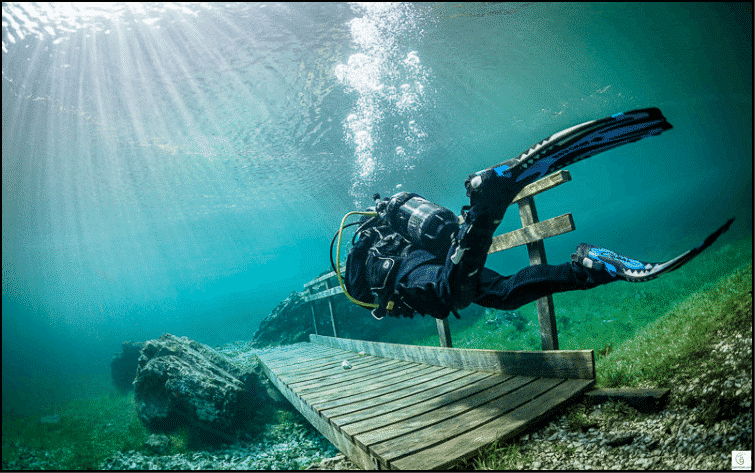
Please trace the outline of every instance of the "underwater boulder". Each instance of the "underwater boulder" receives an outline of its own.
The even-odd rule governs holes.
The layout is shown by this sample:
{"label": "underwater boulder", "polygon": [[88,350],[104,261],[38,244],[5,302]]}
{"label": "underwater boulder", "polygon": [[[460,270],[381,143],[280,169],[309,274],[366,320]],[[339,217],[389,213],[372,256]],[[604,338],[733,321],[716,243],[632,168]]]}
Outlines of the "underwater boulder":
{"label": "underwater boulder", "polygon": [[141,354],[141,350],[144,346],[144,342],[137,343],[133,342],[123,342],[120,353],[115,354],[110,364],[111,368],[111,375],[114,385],[121,391],[126,392],[133,389],[133,382],[135,378],[138,365],[138,361]]}
{"label": "underwater boulder", "polygon": [[170,441],[169,437],[163,434],[151,434],[145,441],[143,445],[147,450],[155,454],[161,455],[166,453],[170,446]]}
{"label": "underwater boulder", "polygon": [[314,332],[312,325],[312,317],[310,305],[303,302],[301,295],[294,291],[271,312],[266,318],[262,320],[259,327],[252,340],[252,345],[257,348],[290,344],[309,341],[309,334]]}
{"label": "underwater boulder", "polygon": [[205,435],[219,441],[231,441],[241,431],[247,430],[262,418],[268,416],[273,405],[282,399],[262,373],[257,359],[243,366],[232,362],[227,357],[208,346],[185,337],[163,334],[160,339],[147,341],[142,351],[134,383],[135,395],[139,417],[150,430],[158,432],[172,432],[182,425],[203,430]]}

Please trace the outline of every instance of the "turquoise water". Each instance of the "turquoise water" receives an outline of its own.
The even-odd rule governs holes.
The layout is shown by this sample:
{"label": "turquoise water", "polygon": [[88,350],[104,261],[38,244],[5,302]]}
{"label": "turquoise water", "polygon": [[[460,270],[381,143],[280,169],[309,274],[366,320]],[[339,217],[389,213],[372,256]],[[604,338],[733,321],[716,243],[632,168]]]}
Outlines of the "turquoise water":
{"label": "turquoise water", "polygon": [[[537,200],[541,220],[572,211],[578,230],[546,241],[549,263],[564,262],[578,242],[588,242],[651,261],[664,260],[690,248],[733,215],[738,220],[717,246],[752,238],[752,8],[750,4],[324,4],[136,5],[3,3],[3,149],[3,415],[50,411],[56,401],[110,392],[109,361],[124,340],[147,340],[167,331],[213,345],[252,337],[259,323],[285,297],[328,267],[327,245],[343,213],[371,204],[372,193],[416,192],[457,212],[466,202],[463,180],[468,174],[514,156],[545,137],[568,126],[631,109],[658,106],[675,128],[663,135],[611,151],[570,167],[573,180]],[[528,263],[525,250],[491,256],[489,266],[508,274]],[[500,231],[519,225],[517,212],[508,212]]]}

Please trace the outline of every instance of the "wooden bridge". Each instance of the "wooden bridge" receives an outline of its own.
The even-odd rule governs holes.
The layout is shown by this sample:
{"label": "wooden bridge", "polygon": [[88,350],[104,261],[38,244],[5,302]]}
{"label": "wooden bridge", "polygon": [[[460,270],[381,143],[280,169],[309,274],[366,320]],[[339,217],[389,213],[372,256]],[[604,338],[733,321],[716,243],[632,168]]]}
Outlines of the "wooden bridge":
{"label": "wooden bridge", "polygon": [[594,384],[594,363],[592,350],[534,352],[454,349],[369,342],[312,335],[310,343],[288,349],[284,348],[259,356],[265,373],[292,405],[335,446],[356,464],[365,469],[444,469],[475,454],[480,448],[497,440],[510,438]]}
{"label": "wooden bridge", "polygon": [[[266,374],[286,398],[326,437],[354,463],[365,469],[443,469],[475,454],[480,448],[497,440],[510,438],[546,416],[559,406],[581,394],[595,383],[593,350],[559,351],[552,297],[548,296],[537,301],[543,351],[509,351],[453,349],[447,320],[437,320],[440,347],[401,345],[336,338],[338,322],[329,299],[342,293],[332,272],[305,284],[304,302],[311,302],[314,330],[310,343],[277,349],[259,356]],[[571,213],[539,222],[532,196],[570,180],[569,172],[562,170],[527,186],[513,201],[518,204],[523,228],[494,238],[490,253],[522,245],[527,245],[531,264],[547,263],[542,239],[574,230]],[[327,299],[333,337],[318,336],[316,302]]]}

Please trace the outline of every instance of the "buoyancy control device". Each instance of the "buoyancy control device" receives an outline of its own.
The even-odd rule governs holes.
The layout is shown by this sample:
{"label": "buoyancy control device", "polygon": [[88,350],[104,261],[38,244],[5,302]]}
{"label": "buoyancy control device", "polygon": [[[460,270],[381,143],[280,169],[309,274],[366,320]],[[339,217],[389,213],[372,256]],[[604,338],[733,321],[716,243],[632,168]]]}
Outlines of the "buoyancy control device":
{"label": "buoyancy control device", "polygon": [[[332,258],[332,247],[338,238],[336,261],[341,261],[340,257],[341,239],[344,228],[354,225],[360,225],[352,239],[352,245],[362,230],[374,226],[385,225],[412,244],[440,257],[445,258],[459,229],[459,218],[450,210],[433,203],[414,193],[400,192],[388,198],[381,199],[379,193],[372,196],[376,203],[375,207],[361,212],[349,212],[343,218],[340,226],[331,243],[331,264],[338,277],[339,283],[347,298],[356,304],[366,308],[377,308],[377,304],[357,300],[349,294],[341,274],[340,265],[336,265]],[[362,215],[361,221],[345,224],[346,219],[352,215]]]}

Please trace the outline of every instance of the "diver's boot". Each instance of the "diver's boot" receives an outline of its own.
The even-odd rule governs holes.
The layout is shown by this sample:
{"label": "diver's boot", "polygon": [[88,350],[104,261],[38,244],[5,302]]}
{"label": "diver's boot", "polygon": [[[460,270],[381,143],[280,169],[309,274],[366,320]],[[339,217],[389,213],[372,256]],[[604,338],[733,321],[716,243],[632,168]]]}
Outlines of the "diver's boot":
{"label": "diver's boot", "polygon": [[607,272],[613,278],[634,282],[642,280],[643,272],[652,268],[652,264],[643,263],[643,262],[620,255],[610,250],[583,243],[577,247],[575,251],[571,256],[571,260],[589,269]]}
{"label": "diver's boot", "polygon": [[465,183],[471,206],[464,214],[464,219],[453,243],[450,258],[454,266],[450,276],[450,284],[455,310],[467,307],[475,298],[480,272],[484,266],[493,235],[500,223],[506,208],[518,191],[512,191],[510,180],[497,175],[493,170],[481,174],[474,184],[468,178]]}
{"label": "diver's boot", "polygon": [[495,226],[499,224],[506,209],[513,199],[522,189],[524,185],[516,183],[513,179],[500,175],[492,168],[467,177],[465,185],[470,202],[470,213],[478,218],[484,215],[489,217]]}

